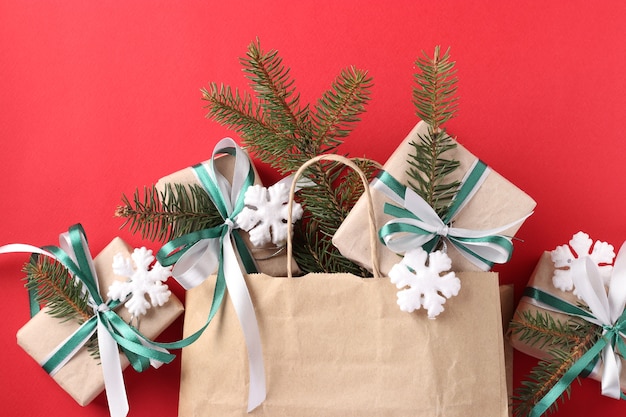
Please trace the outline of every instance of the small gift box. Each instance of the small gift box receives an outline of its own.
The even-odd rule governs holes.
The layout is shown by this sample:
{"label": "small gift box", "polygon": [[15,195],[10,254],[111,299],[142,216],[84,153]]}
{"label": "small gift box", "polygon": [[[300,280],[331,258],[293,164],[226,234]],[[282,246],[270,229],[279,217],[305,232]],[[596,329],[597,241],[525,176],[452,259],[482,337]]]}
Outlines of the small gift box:
{"label": "small gift box", "polygon": [[[270,242],[269,244],[259,247],[254,246],[250,241],[250,237],[248,233],[242,230],[237,230],[250,252],[255,262],[257,271],[271,275],[282,276],[286,275],[286,261],[284,247],[277,247]],[[198,185],[202,185],[193,167],[187,167],[164,177],[158,180],[156,184],[157,190],[163,192],[167,184]],[[206,161],[198,165],[205,165],[214,164],[214,170],[224,176],[231,183],[234,177],[236,156],[227,153],[219,155],[211,161]],[[262,185],[261,180],[253,164],[250,163],[254,177],[254,185]],[[294,271],[299,271],[298,267],[294,261],[293,264]],[[239,150],[249,159],[244,149]]]}
{"label": "small gift box", "polygon": [[[17,342],[31,357],[39,363],[43,364],[54,350],[81,326],[75,321],[54,317],[47,313],[47,307],[45,307],[17,332]],[[84,345],[68,362],[52,375],[55,381],[81,405],[85,406],[104,390],[105,386],[102,366],[99,359],[93,357]],[[146,314],[141,316],[139,323],[139,329],[143,335],[150,339],[155,338],[173,322],[183,311],[183,305],[173,294],[164,305],[148,309]],[[114,281],[126,281],[127,277],[116,276],[112,268],[114,256],[121,253],[124,258],[130,258],[131,249],[121,238],[114,238],[99,254],[94,260],[94,266],[101,290],[105,299],[107,290]],[[131,322],[131,315],[126,309],[121,307],[115,310],[126,323]],[[129,364],[128,358],[120,353],[121,368],[126,368]]]}
{"label": "small gift box", "polygon": [[554,404],[576,378],[588,376],[601,382],[601,394],[616,399],[625,398],[622,390],[626,385],[623,353],[626,349],[626,243],[616,257],[612,246],[605,242],[593,242],[586,233],[579,232],[566,244],[543,254],[528,283],[510,326],[512,331],[511,342],[516,349],[542,360],[514,399],[516,408],[533,417],[539,417]]}
{"label": "small gift box", "polygon": [[[577,317],[559,311],[557,308],[547,306],[537,301],[534,297],[537,290],[573,305],[579,305],[582,301],[571,292],[557,289],[553,284],[554,273],[557,269],[551,258],[551,253],[546,250],[542,255],[536,267],[529,280],[525,295],[519,302],[514,315],[514,320],[518,320],[526,314],[534,316],[538,313],[548,314],[555,321],[564,324]],[[556,347],[554,343],[530,343],[522,339],[520,332],[514,332],[511,337],[511,343],[514,349],[539,359],[552,359],[550,351]],[[602,368],[598,367],[587,376],[599,382],[602,378]],[[620,376],[620,386],[626,390],[626,376],[623,371]],[[626,368],[626,361],[622,359],[622,368]]]}
{"label": "small gift box", "polygon": [[[468,197],[464,205],[448,225],[441,224],[441,229],[456,228],[474,231],[487,231],[509,225],[506,229],[498,230],[498,235],[512,237],[519,229],[523,220],[533,211],[536,202],[521,190],[497,173],[487,168],[483,168],[484,181],[472,196]],[[370,246],[367,238],[363,238],[367,227],[367,211],[365,199],[361,197],[335,234],[333,242],[343,255],[371,270],[371,264],[369,260]],[[428,124],[419,122],[387,161],[383,168],[403,188],[408,182],[407,170],[410,166],[406,159],[415,150],[411,142],[417,141],[428,132]],[[450,176],[450,182],[457,180],[462,181],[468,172],[474,169],[477,158],[458,143],[456,148],[443,154],[449,159],[458,161],[460,165]],[[380,228],[395,217],[384,212],[385,203],[398,204],[377,186],[370,186],[376,214],[376,224]],[[479,266],[472,260],[468,259],[454,244],[447,243],[447,251],[452,261],[454,271],[476,271],[489,269],[489,267]],[[382,245],[378,245],[381,273],[386,274],[400,259],[397,253]]]}

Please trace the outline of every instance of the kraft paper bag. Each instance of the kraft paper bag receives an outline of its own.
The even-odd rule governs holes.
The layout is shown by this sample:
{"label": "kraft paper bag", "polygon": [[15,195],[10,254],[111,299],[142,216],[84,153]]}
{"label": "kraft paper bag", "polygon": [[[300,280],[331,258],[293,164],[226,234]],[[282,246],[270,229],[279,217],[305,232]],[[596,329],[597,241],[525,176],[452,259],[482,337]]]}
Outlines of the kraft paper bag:
{"label": "kraft paper bag", "polygon": [[[434,320],[429,320],[421,309],[413,313],[402,312],[396,303],[396,287],[386,278],[363,279],[349,274],[311,274],[298,278],[277,278],[260,274],[247,275],[246,280],[259,324],[266,370],[267,397],[264,403],[248,415],[246,408],[248,389],[248,368],[243,333],[228,296],[211,324],[198,341],[183,350],[179,415],[183,417],[198,416],[285,416],[294,417],[317,416],[406,416],[423,417],[509,416],[498,275],[494,273],[461,272],[457,274],[463,284],[459,294],[446,302],[445,311]],[[203,325],[209,312],[215,279],[211,278],[187,293],[184,334],[188,336]]]}
{"label": "kraft paper bag", "polygon": [[[575,305],[581,301],[571,292],[565,292],[558,289],[551,283],[555,268],[551,258],[550,252],[546,251],[542,255],[528,283],[528,287],[533,287],[541,290],[549,294],[564,300]],[[511,343],[515,349],[538,359],[551,359],[549,351],[555,347],[547,343],[542,349],[537,345],[530,345],[520,340],[519,335],[512,334],[511,339]],[[547,310],[532,304],[528,298],[522,297],[516,309],[514,316],[514,320],[519,315],[525,312],[530,312],[534,315],[537,312],[548,313],[556,320],[565,323],[571,319],[571,317],[563,313]],[[601,382],[602,372],[601,367],[596,371],[592,372],[588,377]],[[622,390],[626,390],[626,372],[622,372],[620,376],[620,384]],[[622,368],[626,370],[626,360],[622,359]]]}
{"label": "kraft paper bag", "polygon": [[[508,330],[509,324],[513,317],[515,308],[514,301],[514,289],[513,285],[502,285],[500,288],[500,298],[502,318],[502,324],[504,335],[504,353],[506,372],[506,385],[509,398],[513,393],[513,361],[514,357],[513,348],[508,335]],[[509,413],[512,417],[512,407]]]}
{"label": "kraft paper bag", "polygon": [[[238,230],[254,258],[258,271],[264,273],[275,276],[284,276],[287,274],[286,269],[286,255],[284,249],[277,249],[270,244],[267,248],[257,248],[252,245],[249,239],[249,235],[242,230]],[[200,185],[200,182],[194,173],[192,168],[190,167],[178,171],[159,179],[156,185],[157,190],[164,191],[166,184]],[[227,178],[232,179],[235,159],[232,155],[221,155],[215,159],[215,169]],[[255,176],[255,185],[263,185],[254,165],[252,165]],[[293,260],[292,265],[293,271],[299,272],[297,264]],[[203,162],[208,164],[208,161]]]}
{"label": "kraft paper bag", "polygon": [[[38,313],[17,332],[17,342],[35,361],[40,362],[64,340],[81,326],[73,320],[65,321],[55,318],[48,314],[45,308]],[[97,359],[93,358],[84,346],[71,360],[52,377],[63,389],[73,397],[78,404],[85,406],[104,390],[104,384],[101,365]],[[160,307],[151,307],[140,320],[139,330],[147,337],[152,340],[170,325],[183,311],[182,304],[173,293],[167,303]],[[102,292],[115,280],[126,280],[126,278],[116,276],[112,270],[113,257],[118,253],[122,253],[126,257],[130,257],[131,249],[121,238],[114,238],[94,259],[94,264]],[[117,313],[128,323],[131,317],[126,309],[120,308]],[[127,358],[120,353],[123,369],[129,365]]]}
{"label": "kraft paper bag", "polygon": [[[496,172],[492,170],[485,181],[474,196],[452,221],[454,227],[476,230],[485,230],[503,226],[522,218],[532,212],[536,204],[532,198]],[[369,258],[370,244],[366,237],[367,223],[367,205],[363,195],[358,201],[338,230],[333,238],[333,243],[345,257],[371,270],[372,266]],[[409,167],[407,160],[415,151],[410,142],[419,140],[419,135],[427,134],[428,125],[421,120],[412,130],[390,157],[383,168],[399,182],[406,185],[409,178],[406,172]],[[456,149],[444,154],[446,158],[460,161],[460,167],[450,177],[450,182],[460,181],[477,158],[459,143]],[[383,212],[384,203],[394,203],[381,192],[370,186],[376,214],[376,223],[380,228],[393,217]],[[448,244],[448,254],[452,261],[452,271],[478,271],[482,270],[466,258],[452,245]],[[386,275],[393,265],[400,261],[400,256],[383,245],[378,245],[378,256],[381,272]],[[521,226],[520,223],[500,233],[507,236],[514,236]]]}

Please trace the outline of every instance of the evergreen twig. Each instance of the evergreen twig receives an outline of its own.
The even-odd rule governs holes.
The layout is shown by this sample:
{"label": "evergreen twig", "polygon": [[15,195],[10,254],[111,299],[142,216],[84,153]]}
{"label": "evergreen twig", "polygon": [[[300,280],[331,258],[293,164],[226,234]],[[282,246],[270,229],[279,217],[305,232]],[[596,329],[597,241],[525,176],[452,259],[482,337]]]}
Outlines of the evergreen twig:
{"label": "evergreen twig", "polygon": [[206,191],[199,185],[165,184],[164,190],[160,191],[154,186],[144,188],[143,193],[136,189],[131,201],[126,195],[122,196],[122,205],[117,208],[115,215],[124,218],[125,222],[121,227],[127,226],[133,234],[140,231],[142,238],[164,242],[181,236],[190,232],[216,226],[223,222],[218,212]]}
{"label": "evergreen twig", "polygon": [[[208,88],[202,90],[203,98],[207,103],[207,116],[239,133],[248,149],[262,161],[269,164],[284,175],[296,170],[305,162],[318,155],[333,152],[351,132],[364,110],[369,99],[372,81],[367,72],[352,67],[344,69],[312,109],[309,105],[302,105],[287,67],[283,65],[282,59],[275,50],[263,51],[258,40],[249,45],[247,55],[240,60],[255,96],[240,92],[224,85],[210,84]],[[301,227],[295,234],[296,257],[301,268],[306,272],[348,272],[364,275],[368,274],[366,270],[343,257],[330,241],[336,230],[345,218],[362,191],[358,177],[347,173],[345,168],[333,162],[321,162],[308,169],[306,175],[314,185],[301,190],[298,195],[305,211]],[[370,177],[375,170],[374,163],[362,159],[360,163]]]}
{"label": "evergreen twig", "polygon": [[[513,411],[516,417],[527,416],[535,405],[543,398],[571,367],[600,338],[599,327],[583,321],[573,320],[563,323],[553,319],[549,313],[537,312],[534,316],[530,311],[521,315],[517,315],[511,324],[510,329],[513,334],[519,335],[520,340],[531,345],[538,345],[542,348],[551,347],[548,351],[551,356],[549,360],[541,360],[528,377],[516,391],[512,397]],[[570,396],[570,388],[569,385],[560,398],[561,403]],[[551,413],[558,409],[558,401],[555,401],[546,412]]]}
{"label": "evergreen twig", "polygon": [[456,114],[457,101],[456,92],[455,62],[450,60],[449,49],[441,56],[439,45],[435,49],[433,59],[425,53],[415,61],[419,71],[415,76],[416,85],[413,90],[413,99],[417,115],[428,124],[428,134],[419,136],[419,141],[411,142],[415,153],[410,155],[408,162],[410,166],[407,172],[410,179],[407,184],[424,199],[436,212],[441,218],[445,215],[457,192],[459,185],[459,181],[452,181],[446,182],[446,177],[457,169],[459,165],[458,161],[444,157],[446,153],[456,148],[456,144],[446,133],[444,124]]}
{"label": "evergreen twig", "polygon": [[[88,304],[88,295],[81,282],[73,278],[67,269],[60,262],[44,257],[33,256],[24,266],[22,271],[27,275],[24,279],[26,288],[30,291],[34,291],[36,295],[36,302],[47,307],[46,312],[50,315],[64,322],[74,319],[79,325],[88,320],[94,315]],[[91,355],[95,358],[99,357],[97,338],[95,333],[86,344]]]}

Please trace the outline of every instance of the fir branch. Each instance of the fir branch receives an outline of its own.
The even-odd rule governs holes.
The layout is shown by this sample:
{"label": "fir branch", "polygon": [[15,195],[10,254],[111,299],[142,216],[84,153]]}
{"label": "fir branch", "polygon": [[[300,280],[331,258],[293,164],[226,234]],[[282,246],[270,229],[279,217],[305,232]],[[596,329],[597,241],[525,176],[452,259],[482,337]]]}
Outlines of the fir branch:
{"label": "fir branch", "polygon": [[[249,150],[262,161],[269,164],[283,174],[288,174],[296,170],[305,162],[318,155],[335,151],[359,120],[369,99],[372,82],[367,72],[352,67],[342,71],[311,111],[310,105],[302,105],[289,70],[275,50],[263,51],[257,39],[249,45],[246,55],[241,60],[247,78],[254,93],[254,97],[213,83],[203,91],[203,97],[208,103],[208,117],[238,132]],[[335,163],[324,162],[311,167],[305,175],[315,184],[300,191],[298,197],[305,210],[304,219],[293,241],[301,251],[298,261],[304,272],[341,272],[356,271],[363,275],[366,271],[344,257],[335,249],[330,240],[360,194],[358,176],[344,174],[346,170]]]}
{"label": "fir branch", "polygon": [[282,64],[282,59],[276,50],[264,52],[261,47],[259,39],[250,44],[245,58],[240,59],[245,73],[250,82],[251,88],[255,91],[266,116],[275,125],[282,131],[301,138],[305,136],[302,129],[303,122],[308,118],[308,106],[300,108],[300,95],[295,91],[294,82],[289,75],[290,70]]}
{"label": "fir branch", "polygon": [[432,127],[434,132],[439,131],[447,121],[455,116],[458,97],[455,96],[457,89],[456,84],[458,80],[456,77],[455,62],[450,60],[449,48],[441,57],[440,46],[436,46],[432,60],[424,51],[415,63],[420,71],[414,75],[417,86],[413,89],[413,97],[418,116]]}
{"label": "fir branch", "polygon": [[117,208],[115,215],[124,218],[125,222],[121,227],[128,226],[132,233],[140,232],[143,238],[165,242],[194,231],[213,227],[222,223],[222,219],[206,191],[199,185],[165,184],[164,191],[160,191],[154,186],[144,188],[143,194],[136,190],[131,201],[126,195],[121,196],[123,205]]}
{"label": "fir branch", "polygon": [[86,321],[93,315],[88,305],[88,294],[84,291],[81,283],[73,278],[62,264],[46,257],[34,257],[22,268],[25,274],[26,288],[30,291],[36,291],[36,300],[39,304],[47,306],[50,315],[63,321],[75,320],[81,324]]}
{"label": "fir branch", "polygon": [[365,111],[365,105],[370,100],[369,92],[372,85],[372,79],[367,76],[367,72],[361,71],[353,67],[344,69],[341,73],[333,82],[331,88],[322,95],[315,108],[316,112],[313,118],[313,127],[315,135],[319,140],[326,153],[341,143],[338,139],[347,137],[356,123],[361,120],[357,117]]}
{"label": "fir branch", "polygon": [[589,332],[589,327],[588,323],[581,320],[570,320],[564,323],[555,319],[551,314],[544,312],[536,311],[534,315],[531,311],[525,311],[517,314],[510,324],[510,329],[511,333],[517,335],[522,342],[530,346],[536,346],[540,349],[544,349],[548,346],[553,347],[560,347],[563,349],[568,349],[580,343]]}
{"label": "fir branch", "polygon": [[[36,295],[36,302],[47,307],[46,313],[64,322],[75,320],[79,325],[88,320],[94,315],[88,304],[88,293],[84,291],[82,283],[74,279],[66,268],[59,262],[46,257],[41,257],[33,255],[30,261],[24,265],[23,271],[26,275],[25,280],[25,287],[30,291],[34,291]],[[87,341],[86,346],[91,356],[98,360],[99,352],[96,333]]]}
{"label": "fir branch", "polygon": [[416,85],[413,90],[413,98],[417,115],[428,124],[428,134],[419,136],[419,141],[411,143],[415,153],[410,155],[408,162],[410,166],[407,172],[410,179],[407,184],[424,199],[437,213],[441,218],[445,215],[457,192],[459,185],[458,181],[446,182],[446,177],[457,169],[459,165],[458,161],[446,158],[444,155],[456,148],[456,144],[447,134],[443,125],[455,115],[457,103],[456,90],[455,63],[450,61],[449,48],[442,57],[438,45],[431,60],[425,53],[416,62],[419,72],[415,74]]}
{"label": "fir branch", "polygon": [[[515,334],[520,334],[523,339],[531,343],[540,343],[544,346],[548,344],[556,346],[548,351],[552,357],[548,360],[541,360],[528,377],[516,391],[512,397],[514,415],[520,417],[528,415],[533,408],[600,337],[600,327],[592,325],[588,323],[571,320],[564,324],[541,316],[539,312],[535,317],[531,314],[525,315],[515,324],[511,328]],[[558,408],[558,399],[550,407],[546,412],[550,413],[555,412]],[[570,386],[563,394],[569,398]],[[562,395],[559,400],[563,402],[566,398]],[[547,340],[554,336],[554,340]]]}

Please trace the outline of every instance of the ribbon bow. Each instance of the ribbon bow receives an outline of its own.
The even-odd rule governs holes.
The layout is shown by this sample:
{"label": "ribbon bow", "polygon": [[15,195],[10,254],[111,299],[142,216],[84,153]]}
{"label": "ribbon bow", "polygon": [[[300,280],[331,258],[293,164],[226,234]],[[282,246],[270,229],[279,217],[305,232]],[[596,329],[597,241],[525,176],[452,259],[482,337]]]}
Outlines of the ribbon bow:
{"label": "ribbon bow", "polygon": [[444,217],[440,218],[431,206],[414,191],[400,183],[384,170],[373,183],[374,187],[401,206],[385,203],[384,212],[395,217],[384,225],[379,232],[380,239],[388,248],[397,253],[403,253],[415,247],[422,247],[429,252],[433,250],[442,237],[449,242],[473,263],[483,270],[488,270],[496,263],[505,263],[510,259],[513,248],[512,239],[498,234],[525,220],[531,213],[516,221],[497,228],[477,231],[449,226],[454,217],[473,197],[491,171],[482,161],[476,160],[463,179],[459,190],[450,208]]}
{"label": "ribbon bow", "polygon": [[[193,167],[194,172],[209,195],[224,221],[220,226],[193,232],[169,242],[160,249],[156,256],[160,263],[165,266],[174,265],[172,276],[186,289],[190,289],[202,283],[208,276],[217,272],[216,285],[208,319],[202,328],[187,339],[192,341],[198,338],[218,311],[227,288],[243,330],[248,354],[250,384],[249,388],[248,411],[252,411],[265,400],[266,394],[265,375],[258,324],[250,296],[237,257],[237,253],[247,272],[256,272],[253,259],[237,231],[235,219],[244,207],[244,197],[246,189],[253,185],[255,177],[252,164],[247,155],[231,138],[225,138],[216,145],[208,165],[198,164]],[[232,184],[220,173],[215,169],[215,157],[220,154],[229,154],[235,157],[235,163]]]}
{"label": "ribbon bow", "polygon": [[603,395],[616,399],[626,399],[620,388],[621,358],[626,351],[626,344],[623,339],[626,335],[626,271],[626,242],[621,248],[614,264],[612,276],[607,294],[597,265],[589,257],[579,262],[573,262],[571,267],[572,277],[579,296],[589,307],[588,311],[547,293],[535,288],[527,288],[525,296],[530,297],[533,304],[543,308],[581,318],[602,328],[602,335],[588,351],[574,364],[542,399],[536,404],[531,413],[530,417],[538,417],[550,407],[576,378],[591,370],[595,373],[600,366],[602,370],[601,386]]}
{"label": "ribbon bow", "polygon": [[81,225],[77,224],[69,228],[69,231],[60,235],[60,247],[48,246],[41,248],[23,244],[11,244],[0,247],[0,253],[17,253],[21,252],[41,254],[52,258],[64,265],[88,293],[88,303],[95,313],[41,362],[41,366],[52,376],[66,364],[94,333],[97,333],[101,364],[111,417],[122,417],[127,415],[129,408],[122,373],[118,345],[136,371],[141,372],[151,364],[155,366],[172,361],[174,357],[162,347],[146,338],[121,318],[114,310],[120,302],[110,300],[104,301],[100,294],[98,281],[84,230]]}

